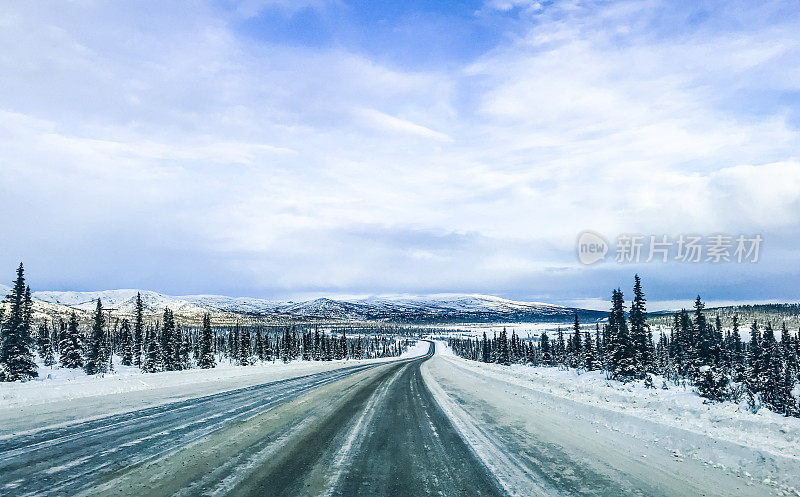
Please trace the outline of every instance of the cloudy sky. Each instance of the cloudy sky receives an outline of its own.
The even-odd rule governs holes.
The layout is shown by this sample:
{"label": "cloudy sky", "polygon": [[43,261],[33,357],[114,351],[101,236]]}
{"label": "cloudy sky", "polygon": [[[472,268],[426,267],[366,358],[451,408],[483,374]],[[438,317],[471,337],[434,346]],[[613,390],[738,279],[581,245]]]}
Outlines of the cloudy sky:
{"label": "cloudy sky", "polygon": [[[633,272],[640,272],[653,305],[702,295],[710,301],[798,301],[800,288],[800,6],[796,1],[486,1],[410,0],[404,2],[327,0],[128,1],[4,2],[0,9],[0,189],[4,221],[0,233],[0,266],[10,281],[17,261],[24,260],[34,290],[145,288],[172,294],[208,293],[279,298],[337,295],[452,292],[489,293],[512,298],[604,306],[611,287],[630,288]],[[613,241],[619,233],[763,235],[758,264],[663,263],[619,264],[612,260],[586,267],[577,262],[576,236],[588,228]]]}

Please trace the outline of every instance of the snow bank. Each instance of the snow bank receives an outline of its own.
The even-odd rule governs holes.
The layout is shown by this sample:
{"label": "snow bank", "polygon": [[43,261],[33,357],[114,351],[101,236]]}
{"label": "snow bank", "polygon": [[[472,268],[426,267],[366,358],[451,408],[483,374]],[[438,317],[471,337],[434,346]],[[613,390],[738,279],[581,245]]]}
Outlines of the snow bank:
{"label": "snow bank", "polygon": [[[191,386],[193,390],[205,390],[205,386],[247,383],[252,384],[272,381],[360,364],[387,362],[398,358],[386,358],[359,360],[344,360],[311,362],[297,361],[286,363],[278,361],[246,366],[234,366],[226,361],[222,362],[215,368],[205,370],[201,369],[143,374],[138,367],[120,365],[118,357],[114,357],[114,372],[92,376],[86,375],[83,370],[39,365],[39,377],[27,382],[0,383],[0,405],[8,408],[89,397],[171,387],[184,387]],[[400,358],[409,358],[424,355],[428,349],[428,343],[418,341],[403,352]]]}
{"label": "snow bank", "polygon": [[[800,420],[763,411],[755,416],[734,404],[703,404],[703,399],[688,388],[648,389],[641,384],[624,384],[608,380],[600,373],[583,373],[547,368],[486,364],[455,357],[444,344],[437,343],[437,356],[422,367],[423,378],[463,436],[508,489],[523,489],[518,495],[537,493],[559,495],[558,487],[547,493],[535,490],[549,484],[549,475],[558,474],[560,484],[593,485],[606,492],[616,484],[652,486],[643,494],[676,495],[800,495]],[[596,474],[598,478],[582,479],[581,475]],[[629,493],[620,488],[618,495]]]}
{"label": "snow bank", "polygon": [[602,372],[579,372],[573,369],[563,370],[552,367],[536,367],[521,365],[504,366],[471,361],[455,356],[446,344],[437,341],[437,353],[447,360],[457,362],[458,366],[475,371],[490,377],[544,393],[566,398],[572,401],[634,416],[719,439],[756,448],[776,455],[794,458],[800,461],[800,419],[784,417],[762,408],[756,415],[748,411],[743,406],[728,402],[708,405],[690,386],[677,386],[667,381],[667,390],[661,388],[664,379],[654,376],[655,389],[647,389],[642,382],[623,383],[607,379]]}

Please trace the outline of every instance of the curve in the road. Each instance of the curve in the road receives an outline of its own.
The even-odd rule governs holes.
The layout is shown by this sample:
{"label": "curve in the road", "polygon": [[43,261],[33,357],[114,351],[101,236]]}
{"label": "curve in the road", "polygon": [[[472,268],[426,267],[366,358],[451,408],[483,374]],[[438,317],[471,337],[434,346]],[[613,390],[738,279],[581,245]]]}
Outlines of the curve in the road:
{"label": "curve in the road", "polygon": [[420,366],[434,354],[434,343],[422,358],[357,366],[249,387],[30,433],[0,440],[0,487],[18,496],[83,495],[258,495],[281,496],[312,495],[341,496],[364,495],[408,496],[435,495],[505,495],[497,480],[463,440],[436,401],[421,377]]}
{"label": "curve in the road", "polygon": [[424,357],[384,371],[362,387],[352,399],[329,416],[319,429],[306,432],[295,448],[265,464],[231,490],[230,495],[259,495],[282,496],[315,495],[350,496],[358,495],[381,496],[499,496],[505,494],[493,476],[461,438],[449,420],[439,407],[421,377],[419,366],[433,355],[434,347],[431,343],[429,353]]}

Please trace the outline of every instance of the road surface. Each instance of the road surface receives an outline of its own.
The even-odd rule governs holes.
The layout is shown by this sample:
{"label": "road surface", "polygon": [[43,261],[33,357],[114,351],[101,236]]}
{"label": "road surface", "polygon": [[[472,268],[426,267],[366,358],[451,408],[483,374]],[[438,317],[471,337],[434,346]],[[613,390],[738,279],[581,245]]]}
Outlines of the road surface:
{"label": "road surface", "polygon": [[799,495],[795,489],[750,477],[749,473],[707,460],[703,454],[748,468],[778,468],[773,479],[795,472],[793,463],[745,447],[593,406],[509,383],[503,371],[490,371],[479,364],[435,354],[433,343],[426,357],[348,367],[165,404],[136,411],[0,439],[0,495],[26,496],[83,495],[124,496],[451,496],[742,496]]}
{"label": "road surface", "polygon": [[417,359],[359,366],[250,387],[7,438],[0,441],[0,494],[17,496],[86,495],[387,495],[505,495],[492,475],[460,437],[421,379],[420,365],[433,355],[433,344],[427,356]]}
{"label": "road surface", "polygon": [[524,496],[598,496],[755,497],[799,495],[797,460],[778,456],[755,447],[725,441],[708,435],[661,424],[657,421],[605,408],[601,405],[588,405],[564,396],[526,387],[524,382],[514,381],[513,369],[486,365],[446,355],[438,355],[422,365],[422,375],[431,391],[465,438],[487,464],[509,494]]}

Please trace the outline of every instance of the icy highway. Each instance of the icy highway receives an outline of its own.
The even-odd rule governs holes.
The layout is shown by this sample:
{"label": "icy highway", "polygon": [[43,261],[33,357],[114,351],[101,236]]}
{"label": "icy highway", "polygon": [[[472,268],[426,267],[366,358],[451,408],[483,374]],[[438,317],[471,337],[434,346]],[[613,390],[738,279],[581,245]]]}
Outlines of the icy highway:
{"label": "icy highway", "polygon": [[432,343],[428,354],[417,359],[358,366],[259,385],[74,424],[31,432],[0,440],[0,495],[186,495],[504,495],[493,476],[462,440],[421,380],[420,365],[434,354]]}
{"label": "icy highway", "polygon": [[[762,451],[579,402],[511,382],[513,370],[488,367],[446,355],[434,355],[434,344],[419,358],[356,365],[149,407],[132,412],[14,433],[0,437],[0,495],[229,496],[500,496],[742,496],[799,495],[792,486],[797,462]],[[737,468],[771,468],[771,479],[756,478]],[[779,487],[775,478],[790,482]]]}

